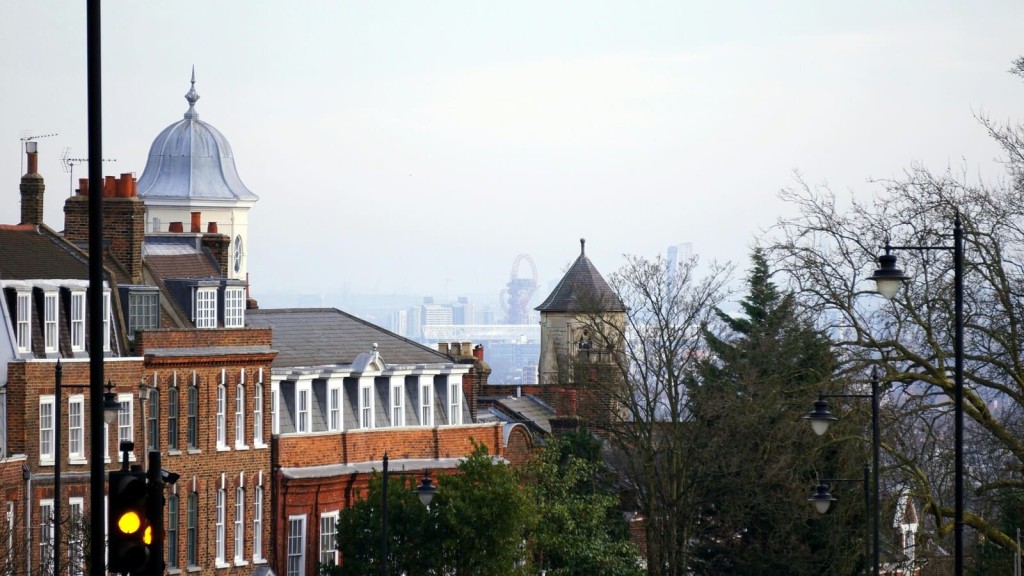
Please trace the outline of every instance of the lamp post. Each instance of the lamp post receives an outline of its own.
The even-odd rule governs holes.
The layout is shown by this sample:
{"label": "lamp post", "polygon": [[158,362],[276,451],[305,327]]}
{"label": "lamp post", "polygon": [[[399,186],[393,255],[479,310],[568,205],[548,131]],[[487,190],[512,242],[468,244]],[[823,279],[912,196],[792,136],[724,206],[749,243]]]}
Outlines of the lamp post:
{"label": "lamp post", "polygon": [[[389,479],[388,456],[385,451],[382,463],[382,531],[381,554],[381,576],[388,576],[388,485]],[[434,496],[438,492],[429,475],[429,471],[425,471],[420,484],[413,492],[417,494],[424,506],[428,508]]]}
{"label": "lamp post", "polygon": [[[825,515],[837,499],[829,491],[830,483],[851,482],[861,482],[863,486],[864,504],[866,510],[870,508],[869,497],[869,477],[870,473],[869,466],[865,465],[863,469],[863,478],[859,480],[849,479],[823,479],[815,486],[815,491],[808,500],[819,514]],[[871,568],[871,559],[867,543],[870,538],[871,526],[870,520],[866,520],[865,531],[865,575]],[[877,574],[877,555],[874,567]],[[875,532],[876,538],[878,533],[876,528]],[[875,547],[877,551],[877,538]]]}
{"label": "lamp post", "polygon": [[[53,509],[53,576],[60,576],[60,556],[62,532],[61,525],[62,516],[61,505],[62,500],[61,465],[61,438],[62,430],[61,415],[63,403],[63,388],[89,389],[90,384],[62,384],[62,364],[58,358],[55,368],[55,377],[54,428],[55,432],[54,445],[54,486]],[[103,393],[103,419],[108,426],[117,416],[120,406],[113,391],[114,385],[108,381],[106,388],[107,392]],[[85,413],[81,417],[84,431]],[[81,441],[85,441],[84,436]]]}
{"label": "lamp post", "polygon": [[955,365],[954,388],[954,464],[955,490],[954,529],[954,548],[955,576],[963,576],[964,570],[963,530],[964,518],[964,478],[963,455],[964,448],[963,429],[963,396],[964,384],[963,363],[964,359],[963,276],[964,258],[963,229],[959,209],[955,214],[953,234],[953,245],[927,246],[893,246],[887,241],[884,247],[884,254],[878,257],[879,267],[869,279],[875,281],[878,292],[890,300],[894,298],[902,284],[909,279],[896,265],[896,256],[890,253],[894,250],[934,250],[953,251],[954,288],[954,359]]}
{"label": "lamp post", "polygon": [[[827,398],[865,398],[871,400],[872,436],[872,496],[873,502],[871,506],[867,506],[873,519],[873,529],[872,557],[873,575],[878,576],[880,568],[880,546],[879,463],[880,442],[879,423],[879,398],[878,394],[879,384],[877,371],[872,370],[871,394],[829,394],[819,393],[819,397],[815,404],[815,409],[803,418],[810,422],[813,430],[819,436],[826,433],[831,423],[838,419],[829,412]],[[865,490],[867,490],[867,478],[868,470],[865,466]]]}

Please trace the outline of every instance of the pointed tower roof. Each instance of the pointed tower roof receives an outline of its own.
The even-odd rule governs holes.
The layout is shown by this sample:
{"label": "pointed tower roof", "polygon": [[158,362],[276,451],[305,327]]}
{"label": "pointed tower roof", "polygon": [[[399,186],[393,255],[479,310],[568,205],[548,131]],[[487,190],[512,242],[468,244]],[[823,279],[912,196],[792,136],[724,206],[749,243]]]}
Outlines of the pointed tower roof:
{"label": "pointed tower roof", "polygon": [[165,199],[180,200],[255,201],[259,198],[243,184],[237,172],[231,148],[227,140],[216,128],[200,120],[194,106],[200,97],[195,89],[195,76],[193,67],[190,90],[185,96],[189,106],[182,119],[169,126],[158,135],[152,144],[146,166],[138,182],[139,197],[145,200]]}
{"label": "pointed tower roof", "polygon": [[580,255],[566,273],[553,291],[542,304],[534,309],[543,312],[625,312],[626,308],[585,254],[585,239],[580,239],[581,250]]}

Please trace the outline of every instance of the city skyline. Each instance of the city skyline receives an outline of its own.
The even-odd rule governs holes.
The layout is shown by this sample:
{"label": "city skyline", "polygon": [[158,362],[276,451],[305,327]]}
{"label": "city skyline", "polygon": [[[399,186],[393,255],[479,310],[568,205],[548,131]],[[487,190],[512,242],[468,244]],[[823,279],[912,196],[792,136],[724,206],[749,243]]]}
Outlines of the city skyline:
{"label": "city skyline", "polygon": [[[1018,115],[1017,79],[1005,72],[1020,53],[1015,25],[1024,15],[1024,6],[1004,0],[969,6],[915,2],[827,6],[795,0],[767,7],[754,3],[715,6],[669,2],[482,5],[472,3],[312,4],[287,10],[268,2],[187,2],[165,5],[104,2],[104,140],[105,174],[142,173],[152,139],[184,113],[192,65],[196,68],[197,113],[229,139],[243,182],[261,198],[252,209],[249,253],[253,297],[274,293],[471,295],[500,291],[517,254],[528,253],[537,261],[542,293],[573,259],[581,236],[595,265],[608,275],[620,266],[624,253],[653,257],[672,244],[689,241],[703,260],[731,261],[744,270],[751,243],[787,209],[775,196],[799,170],[810,183],[828,182],[839,195],[866,199],[879,190],[866,180],[894,176],[915,162],[936,170],[963,170],[969,179],[997,178],[999,150],[973,116],[979,113],[999,119]],[[0,173],[13,181],[22,174],[20,137],[59,134],[39,139],[40,169],[48,184],[45,222],[59,228],[61,204],[71,187],[59,157],[87,157],[85,130],[84,6],[39,2],[0,5],[0,43],[11,88],[2,94]],[[0,222],[17,221],[15,204],[0,210]],[[301,283],[283,270],[303,271]]]}

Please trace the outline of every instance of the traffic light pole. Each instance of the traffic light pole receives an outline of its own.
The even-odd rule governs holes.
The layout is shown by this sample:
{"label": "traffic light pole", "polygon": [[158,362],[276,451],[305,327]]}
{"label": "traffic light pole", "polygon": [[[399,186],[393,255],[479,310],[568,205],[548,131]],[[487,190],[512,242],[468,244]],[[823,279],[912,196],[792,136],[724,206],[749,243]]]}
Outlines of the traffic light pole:
{"label": "traffic light pole", "polygon": [[143,576],[163,576],[165,568],[164,553],[164,508],[165,504],[164,487],[160,451],[153,450],[148,452],[147,487],[148,492],[147,503],[147,518],[152,529],[152,543],[150,547],[150,558]]}

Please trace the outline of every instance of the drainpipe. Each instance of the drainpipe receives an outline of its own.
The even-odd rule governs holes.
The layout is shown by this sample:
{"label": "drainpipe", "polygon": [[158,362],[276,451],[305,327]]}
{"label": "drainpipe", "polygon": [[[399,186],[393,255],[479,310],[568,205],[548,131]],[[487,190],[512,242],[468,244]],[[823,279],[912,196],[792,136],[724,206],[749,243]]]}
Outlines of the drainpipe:
{"label": "drainpipe", "polygon": [[26,576],[31,576],[32,572],[32,553],[33,548],[32,541],[32,508],[31,504],[32,482],[32,476],[27,464],[23,464],[22,474],[25,484],[24,503],[26,524],[25,522],[26,544]]}

